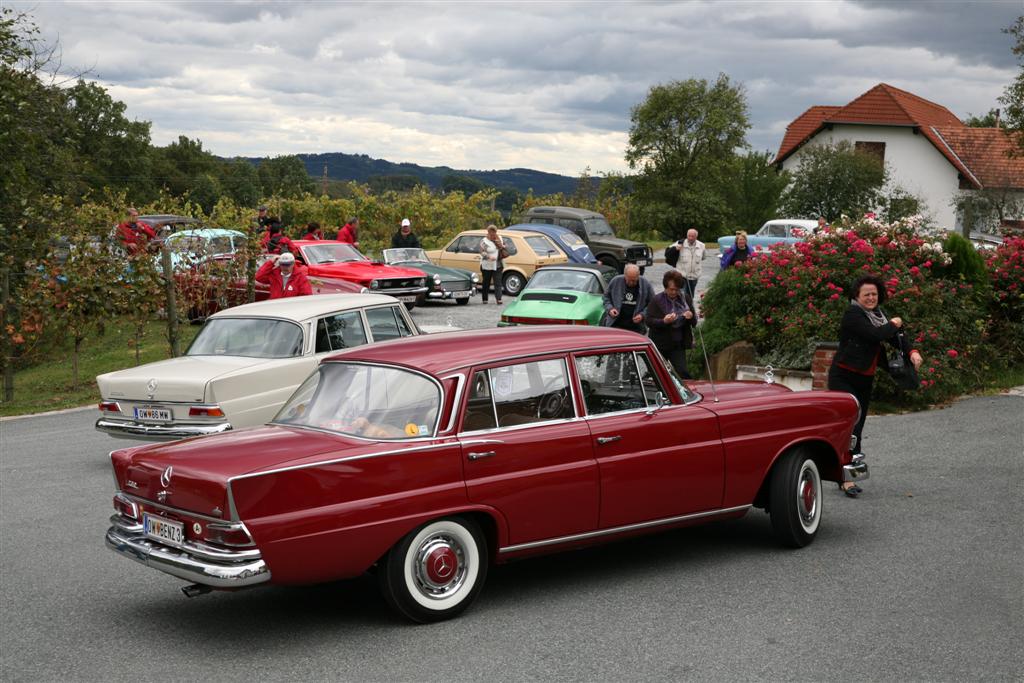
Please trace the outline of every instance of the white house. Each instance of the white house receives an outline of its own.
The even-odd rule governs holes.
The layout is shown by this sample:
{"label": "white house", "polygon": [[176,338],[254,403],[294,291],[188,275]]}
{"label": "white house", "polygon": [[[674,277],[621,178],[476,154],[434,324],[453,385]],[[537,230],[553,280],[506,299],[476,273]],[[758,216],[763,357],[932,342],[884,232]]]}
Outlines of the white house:
{"label": "white house", "polygon": [[1007,155],[1013,143],[1001,128],[969,128],[945,107],[884,83],[872,88],[845,106],[813,106],[795,119],[788,127],[775,160],[776,164],[792,172],[799,166],[801,153],[809,144],[833,144],[846,139],[858,149],[875,155],[887,166],[893,180],[906,190],[924,200],[927,212],[938,226],[948,229],[960,228],[960,220],[952,203],[960,193],[991,189],[1019,192],[1024,189],[1024,158]]}

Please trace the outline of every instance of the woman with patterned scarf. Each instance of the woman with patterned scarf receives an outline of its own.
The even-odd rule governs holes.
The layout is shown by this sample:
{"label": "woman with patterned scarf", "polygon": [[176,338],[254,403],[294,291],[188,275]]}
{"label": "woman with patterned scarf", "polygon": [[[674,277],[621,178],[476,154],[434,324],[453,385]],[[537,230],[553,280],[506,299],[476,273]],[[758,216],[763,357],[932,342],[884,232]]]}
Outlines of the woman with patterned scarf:
{"label": "woman with patterned scarf", "polygon": [[[886,300],[886,289],[880,278],[873,276],[863,276],[855,281],[850,290],[852,296],[850,305],[842,318],[839,337],[839,346],[828,374],[828,389],[850,393],[855,396],[860,405],[860,416],[853,433],[856,438],[854,453],[860,453],[862,433],[868,410],[876,368],[887,366],[887,355],[882,342],[889,342],[898,353],[902,352],[897,344],[897,334],[904,324],[900,317],[888,319],[879,307]],[[840,485],[846,495],[856,498],[863,490],[853,482],[844,482]],[[913,350],[910,354],[910,359],[916,370],[924,360],[919,351]]]}

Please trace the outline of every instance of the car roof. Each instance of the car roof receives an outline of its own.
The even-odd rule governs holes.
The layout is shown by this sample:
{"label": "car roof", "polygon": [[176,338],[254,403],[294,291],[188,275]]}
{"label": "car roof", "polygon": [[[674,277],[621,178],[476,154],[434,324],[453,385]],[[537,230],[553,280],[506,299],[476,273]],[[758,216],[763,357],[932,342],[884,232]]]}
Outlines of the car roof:
{"label": "car roof", "polygon": [[548,236],[557,235],[576,235],[571,229],[556,225],[541,223],[522,223],[509,226],[504,229],[519,232],[527,232],[529,231],[542,233]]}
{"label": "car roof", "polygon": [[211,318],[244,317],[256,317],[281,318],[296,321],[302,321],[334,311],[354,309],[378,305],[393,304],[397,305],[397,300],[390,296],[378,294],[343,293],[337,294],[312,295],[269,300],[246,304],[222,310],[209,317]]}
{"label": "car roof", "polygon": [[564,206],[536,206],[529,209],[525,215],[545,215],[566,214],[582,218],[603,217],[602,214],[590,210]]}
{"label": "car roof", "polygon": [[138,220],[142,220],[148,222],[173,223],[200,223],[198,219],[192,217],[169,214],[148,214],[138,216]]}
{"label": "car roof", "polygon": [[765,222],[761,227],[768,225],[789,224],[796,225],[802,227],[817,227],[817,220],[797,219],[773,219]]}
{"label": "car roof", "polygon": [[593,263],[564,263],[543,265],[534,272],[554,270],[586,270],[601,276],[603,272],[601,264]]}
{"label": "car roof", "polygon": [[647,344],[650,340],[636,333],[614,328],[558,325],[529,326],[448,332],[406,338],[358,347],[331,357],[327,360],[362,361],[401,365],[424,371],[439,377],[454,371],[473,365],[498,363],[520,357],[551,353],[556,354],[593,348],[597,349],[612,346]]}
{"label": "car roof", "polygon": [[[487,235],[487,229],[474,229],[472,230],[466,230],[459,233],[455,236],[457,237],[464,235]],[[535,236],[540,236],[547,237],[536,230],[527,231],[529,230],[516,230],[516,236],[524,236],[524,233],[533,232]],[[509,230],[502,228],[497,230],[499,237],[504,235],[508,236]]]}
{"label": "car roof", "polygon": [[197,229],[188,229],[179,231],[168,236],[168,239],[182,239],[191,236],[207,237],[228,236],[234,236],[245,237],[245,234],[236,230],[217,228],[201,228]]}

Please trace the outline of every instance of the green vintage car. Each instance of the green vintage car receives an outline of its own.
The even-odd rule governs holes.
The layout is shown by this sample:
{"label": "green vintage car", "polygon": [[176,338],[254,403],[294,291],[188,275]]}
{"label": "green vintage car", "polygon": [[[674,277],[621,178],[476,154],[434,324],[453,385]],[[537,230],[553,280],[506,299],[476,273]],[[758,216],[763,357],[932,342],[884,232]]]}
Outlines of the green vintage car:
{"label": "green vintage car", "polygon": [[426,296],[426,300],[439,300],[454,299],[458,305],[468,304],[470,298],[480,290],[480,275],[466,270],[436,265],[429,260],[422,248],[393,248],[383,250],[383,262],[388,265],[405,266],[419,269],[427,275],[428,292]]}
{"label": "green vintage car", "polygon": [[616,274],[615,269],[597,264],[563,264],[543,267],[537,270],[518,298],[504,309],[498,326],[550,324],[598,325],[604,312],[603,296],[609,282]]}

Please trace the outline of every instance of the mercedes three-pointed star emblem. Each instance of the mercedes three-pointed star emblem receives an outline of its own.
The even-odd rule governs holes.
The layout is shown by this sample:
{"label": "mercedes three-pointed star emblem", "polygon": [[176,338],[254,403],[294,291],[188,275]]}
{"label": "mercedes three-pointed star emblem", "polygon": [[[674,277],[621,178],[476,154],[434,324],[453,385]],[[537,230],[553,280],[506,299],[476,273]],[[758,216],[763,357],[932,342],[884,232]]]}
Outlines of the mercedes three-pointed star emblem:
{"label": "mercedes three-pointed star emblem", "polygon": [[168,466],[161,474],[160,478],[160,482],[163,487],[166,488],[170,487],[171,479],[173,472],[173,466]]}

